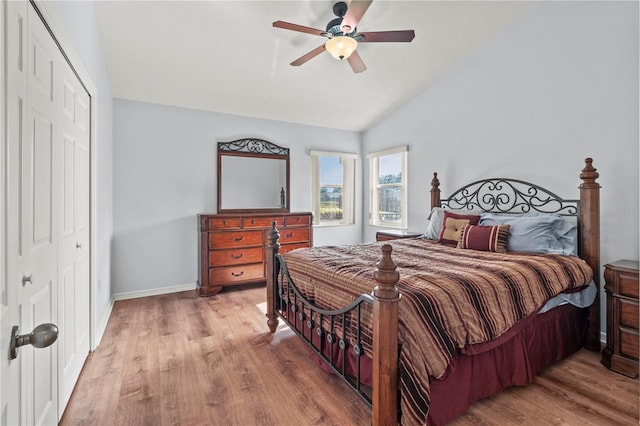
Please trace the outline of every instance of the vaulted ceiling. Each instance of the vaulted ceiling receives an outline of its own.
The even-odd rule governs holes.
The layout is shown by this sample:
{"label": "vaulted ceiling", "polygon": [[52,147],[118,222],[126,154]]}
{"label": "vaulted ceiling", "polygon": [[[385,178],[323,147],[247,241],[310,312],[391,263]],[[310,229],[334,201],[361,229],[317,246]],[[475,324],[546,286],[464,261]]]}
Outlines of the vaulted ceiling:
{"label": "vaulted ceiling", "polygon": [[520,1],[374,1],[358,25],[358,31],[415,30],[415,39],[410,43],[361,43],[357,49],[368,69],[355,75],[347,63],[338,61],[325,52],[300,67],[292,67],[289,63],[325,42],[326,38],[271,27],[274,21],[281,20],[324,30],[327,23],[335,17],[332,11],[334,1],[235,1],[102,1],[95,4],[113,96],[118,98],[346,130],[363,131],[423,90],[491,38],[532,9],[534,2]]}

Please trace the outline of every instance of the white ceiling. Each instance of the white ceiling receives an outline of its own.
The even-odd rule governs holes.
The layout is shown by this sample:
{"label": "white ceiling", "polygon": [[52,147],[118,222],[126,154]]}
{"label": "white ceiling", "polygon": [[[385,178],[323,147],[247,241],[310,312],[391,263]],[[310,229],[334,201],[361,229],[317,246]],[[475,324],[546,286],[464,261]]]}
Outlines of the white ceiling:
{"label": "white ceiling", "polygon": [[403,1],[374,0],[358,26],[359,31],[415,30],[415,39],[410,43],[376,43],[360,44],[357,49],[368,68],[364,73],[354,74],[347,62],[341,63],[325,52],[300,67],[291,67],[289,63],[325,42],[326,38],[271,27],[273,21],[281,20],[324,30],[327,22],[335,17],[332,12],[333,1],[236,1],[97,1],[95,5],[113,96],[118,98],[346,130],[363,131],[421,91],[444,74],[463,58],[528,11],[534,3],[523,1]]}

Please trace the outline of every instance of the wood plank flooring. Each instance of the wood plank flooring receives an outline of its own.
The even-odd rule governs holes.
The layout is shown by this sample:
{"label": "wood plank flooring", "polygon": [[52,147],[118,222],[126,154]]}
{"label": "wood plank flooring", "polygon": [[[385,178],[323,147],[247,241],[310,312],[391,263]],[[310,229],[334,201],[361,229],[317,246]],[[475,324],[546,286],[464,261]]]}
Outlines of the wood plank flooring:
{"label": "wood plank flooring", "polygon": [[[226,289],[215,297],[199,298],[193,291],[116,302],[104,336],[98,349],[90,354],[61,421],[61,425],[368,425],[371,421],[369,407],[337,378],[323,371],[308,358],[308,351],[298,337],[282,325],[275,334],[269,333],[264,315],[259,306],[265,296],[264,287],[244,287],[240,289]],[[599,363],[599,354],[582,350],[570,358],[546,370],[531,386],[511,388],[496,396],[477,402],[454,425],[577,425],[638,424],[639,382],[609,371]]]}

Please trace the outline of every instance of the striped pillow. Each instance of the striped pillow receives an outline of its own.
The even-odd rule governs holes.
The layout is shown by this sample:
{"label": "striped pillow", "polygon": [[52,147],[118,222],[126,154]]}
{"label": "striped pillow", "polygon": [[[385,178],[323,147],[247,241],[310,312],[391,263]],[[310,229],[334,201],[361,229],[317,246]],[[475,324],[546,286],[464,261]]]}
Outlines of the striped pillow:
{"label": "striped pillow", "polygon": [[460,237],[457,244],[457,248],[504,253],[508,252],[506,249],[508,241],[510,225],[484,226],[469,225],[463,227]]}

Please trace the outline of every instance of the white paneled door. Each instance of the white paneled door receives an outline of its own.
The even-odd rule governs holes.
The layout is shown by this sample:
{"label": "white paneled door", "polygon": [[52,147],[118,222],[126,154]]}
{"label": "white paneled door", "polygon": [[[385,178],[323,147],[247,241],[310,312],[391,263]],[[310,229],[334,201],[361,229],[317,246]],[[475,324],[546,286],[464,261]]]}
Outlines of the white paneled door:
{"label": "white paneled door", "polygon": [[6,94],[2,108],[6,111],[3,175],[7,178],[3,193],[6,216],[4,261],[5,270],[0,303],[1,352],[8,355],[13,325],[19,327],[19,334],[28,334],[39,324],[57,324],[59,332],[57,341],[49,346],[38,348],[28,344],[19,348],[15,360],[3,355],[0,360],[0,423],[5,424],[57,424],[71,393],[89,350],[89,97],[32,5],[25,1],[3,1],[3,57]]}

